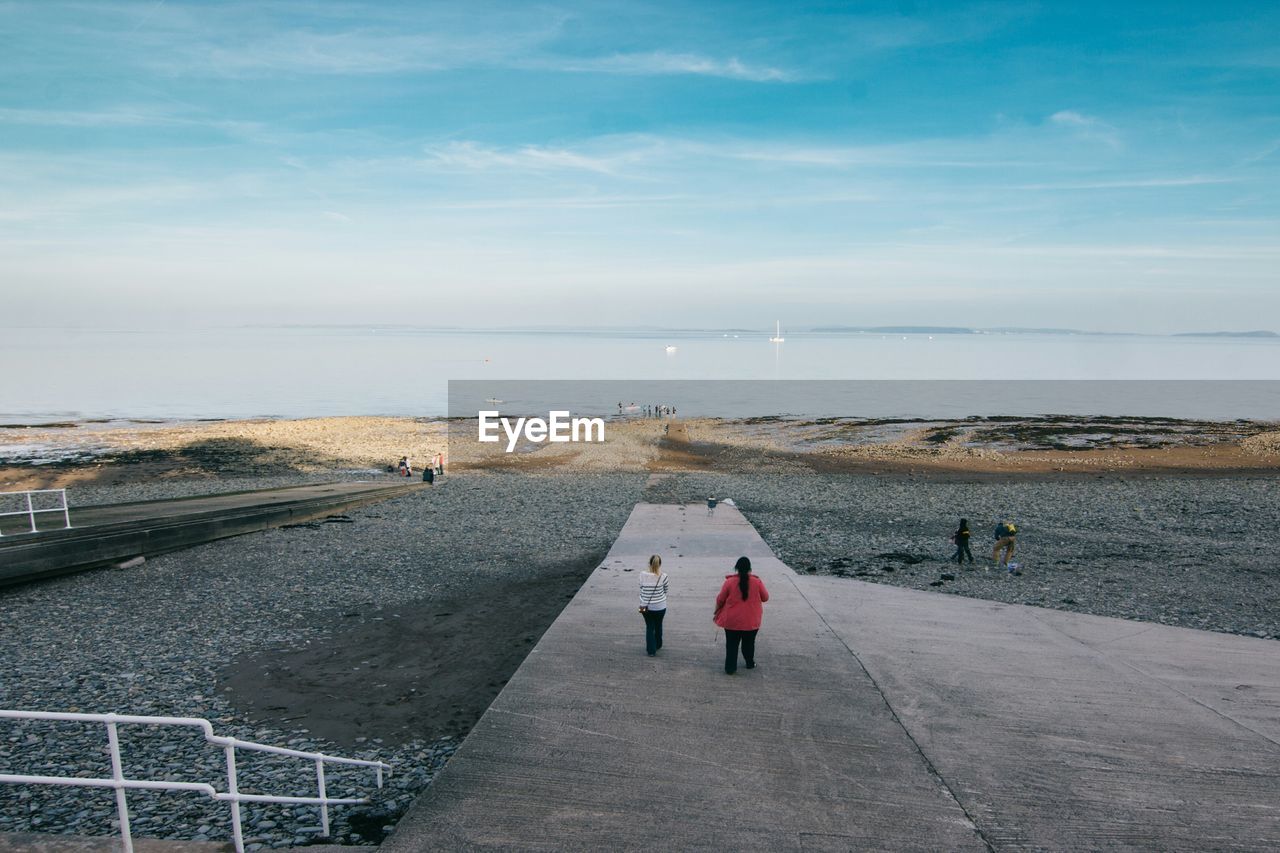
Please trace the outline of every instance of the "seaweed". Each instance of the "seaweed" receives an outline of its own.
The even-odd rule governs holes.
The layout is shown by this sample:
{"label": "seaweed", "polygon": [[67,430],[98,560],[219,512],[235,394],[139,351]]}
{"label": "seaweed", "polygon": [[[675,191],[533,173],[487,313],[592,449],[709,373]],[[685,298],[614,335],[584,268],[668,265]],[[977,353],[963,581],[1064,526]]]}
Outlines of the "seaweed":
{"label": "seaweed", "polygon": [[927,443],[934,444],[945,444],[964,432],[967,427],[951,425],[943,427],[935,428],[928,431],[923,440]]}

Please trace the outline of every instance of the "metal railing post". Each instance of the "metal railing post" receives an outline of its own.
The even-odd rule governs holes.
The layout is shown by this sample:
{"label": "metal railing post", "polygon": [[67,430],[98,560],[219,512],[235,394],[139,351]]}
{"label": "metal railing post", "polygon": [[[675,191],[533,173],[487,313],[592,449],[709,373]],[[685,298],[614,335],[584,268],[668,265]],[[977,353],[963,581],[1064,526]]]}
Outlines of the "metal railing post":
{"label": "metal railing post", "polygon": [[326,838],[330,835],[330,827],[328,807],[325,778],[324,761],[319,758],[315,760],[318,788],[318,795],[322,802],[320,806],[322,833]]}
{"label": "metal railing post", "polygon": [[[0,492],[0,496],[6,499],[22,497],[26,509],[10,511],[6,507],[5,511],[0,511],[0,518],[16,517],[24,514],[28,516],[29,532],[34,533],[39,532],[36,516],[42,513],[62,512],[64,519],[64,529],[71,529],[72,525],[70,520],[69,507],[65,489],[44,489],[7,492]],[[34,505],[34,494],[59,494],[61,501],[60,505],[37,509]],[[4,533],[0,531],[0,537]]]}
{"label": "metal railing post", "polygon": [[133,853],[130,824],[126,792],[123,784],[124,780],[116,723],[109,721],[106,725],[108,737],[113,780],[115,781],[115,795],[123,849],[124,853]]}
{"label": "metal railing post", "polygon": [[244,853],[244,846],[237,776],[235,753],[235,739],[231,738],[229,743],[224,747],[227,767],[228,793],[230,797],[234,846],[237,853]]}

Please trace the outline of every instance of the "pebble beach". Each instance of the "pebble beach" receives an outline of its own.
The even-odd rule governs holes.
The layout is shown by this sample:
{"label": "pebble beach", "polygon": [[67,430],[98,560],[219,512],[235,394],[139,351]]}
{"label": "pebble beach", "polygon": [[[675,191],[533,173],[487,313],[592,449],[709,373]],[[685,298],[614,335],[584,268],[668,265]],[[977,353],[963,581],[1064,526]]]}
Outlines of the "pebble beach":
{"label": "pebble beach", "polygon": [[[395,768],[384,791],[371,790],[369,774],[334,772],[329,787],[372,795],[370,805],[335,809],[332,837],[345,844],[376,844],[453,752],[467,730],[612,542],[636,502],[698,502],[710,495],[733,499],[782,559],[797,571],[1135,620],[1280,639],[1280,582],[1271,542],[1280,507],[1280,472],[1265,429],[1251,429],[1228,471],[1180,470],[1106,463],[1070,466],[1051,459],[1030,468],[960,446],[932,450],[899,435],[881,453],[855,452],[855,465],[798,454],[785,435],[764,441],[756,430],[636,423],[615,453],[605,448],[489,470],[461,464],[435,487],[329,519],[214,542],[159,557],[129,570],[101,570],[0,590],[0,655],[7,662],[0,707],[207,717],[220,735],[385,761]],[[408,420],[387,428],[402,444],[358,441],[361,418],[290,428],[219,424],[224,442],[238,429],[255,437],[226,448],[195,437],[205,456],[190,453],[191,435],[67,465],[9,465],[4,476],[67,482],[73,507],[352,478],[397,480],[379,464],[406,454],[405,437],[419,436],[426,451],[442,445],[439,425]],[[110,835],[115,811],[109,792],[0,785],[0,831]],[[98,727],[27,723],[0,726],[0,766],[29,773],[104,774],[104,739]],[[221,755],[197,739],[162,729],[136,729],[123,734],[127,771],[203,781],[219,778]],[[229,838],[226,807],[193,796],[139,793],[130,797],[139,836],[217,840]],[[320,819],[312,808],[247,807],[247,833],[251,849],[294,846],[317,840]],[[305,795],[314,790],[310,768],[271,760],[245,762],[243,785]],[[990,527],[1006,518],[1019,524],[1019,575],[990,571]],[[947,538],[961,515],[970,520],[976,565],[955,566]],[[750,441],[723,441],[726,432],[749,433]],[[1246,455],[1257,462],[1245,472],[1235,466]],[[542,610],[516,621],[532,601]]]}

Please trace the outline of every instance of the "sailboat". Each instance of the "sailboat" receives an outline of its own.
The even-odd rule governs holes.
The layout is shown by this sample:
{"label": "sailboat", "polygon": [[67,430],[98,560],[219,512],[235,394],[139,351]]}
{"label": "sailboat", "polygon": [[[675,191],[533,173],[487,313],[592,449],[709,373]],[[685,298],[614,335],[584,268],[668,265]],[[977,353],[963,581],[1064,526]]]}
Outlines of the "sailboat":
{"label": "sailboat", "polygon": [[771,343],[781,343],[785,341],[785,337],[781,336],[780,327],[780,321],[777,321],[776,326],[776,331],[774,336],[769,339]]}

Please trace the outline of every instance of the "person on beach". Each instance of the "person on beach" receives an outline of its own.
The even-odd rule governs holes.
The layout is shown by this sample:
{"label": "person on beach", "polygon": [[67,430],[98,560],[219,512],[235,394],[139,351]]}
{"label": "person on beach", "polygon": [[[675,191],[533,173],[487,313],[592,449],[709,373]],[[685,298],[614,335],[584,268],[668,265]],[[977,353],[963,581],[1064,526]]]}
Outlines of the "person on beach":
{"label": "person on beach", "polygon": [[1014,573],[1014,568],[1010,567],[1010,560],[1015,552],[1017,529],[1015,524],[1010,521],[1004,521],[995,526],[994,535],[996,540],[992,553],[992,560],[997,569],[1004,567],[1010,573]]}
{"label": "person on beach", "polygon": [[663,621],[667,609],[668,577],[661,569],[662,559],[657,554],[650,556],[648,569],[640,575],[640,594],[639,611],[644,619],[646,631],[646,651],[649,656],[655,656],[657,651],[661,649],[663,644]]}
{"label": "person on beach", "polygon": [[713,496],[708,496],[707,502],[708,516],[714,515],[713,514],[717,504],[717,499]]}
{"label": "person on beach", "polygon": [[738,558],[734,574],[727,575],[716,599],[714,617],[715,624],[724,629],[726,641],[725,674],[736,674],[739,647],[747,669],[755,668],[755,639],[762,622],[763,603],[769,600],[769,594],[762,580],[751,572],[751,561],[745,556]]}
{"label": "person on beach", "polygon": [[966,555],[972,565],[975,561],[970,548],[970,539],[971,533],[969,529],[967,519],[960,518],[958,529],[952,534],[951,541],[956,545],[956,551],[953,560],[958,564],[962,564]]}
{"label": "person on beach", "polygon": [[443,452],[438,452],[434,458],[434,466],[437,474],[443,476],[444,474],[444,456]]}
{"label": "person on beach", "polygon": [[400,475],[406,477],[412,476],[411,467],[406,455],[402,457],[398,465]]}

